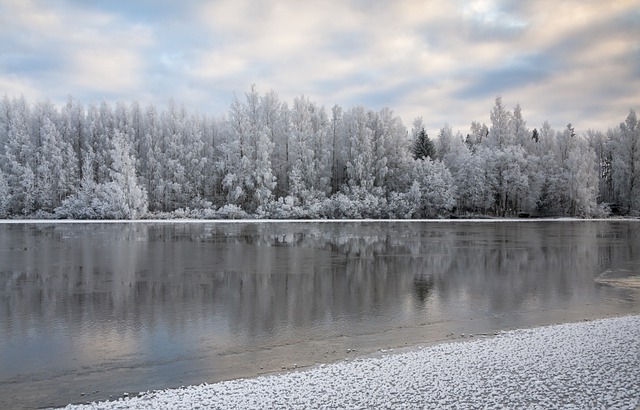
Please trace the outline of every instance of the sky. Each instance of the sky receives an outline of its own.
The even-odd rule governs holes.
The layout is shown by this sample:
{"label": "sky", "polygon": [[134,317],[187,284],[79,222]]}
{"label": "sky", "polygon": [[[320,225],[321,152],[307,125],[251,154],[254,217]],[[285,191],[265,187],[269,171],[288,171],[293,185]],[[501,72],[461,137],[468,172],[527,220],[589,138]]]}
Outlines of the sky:
{"label": "sky", "polygon": [[253,83],[261,94],[273,89],[289,106],[295,97],[303,95],[328,109],[337,104],[345,108],[360,104],[375,111],[389,106],[409,128],[415,117],[422,116],[429,133],[434,133],[446,123],[466,134],[472,121],[490,123],[489,113],[498,95],[510,110],[518,103],[529,128],[539,127],[547,119],[556,130],[571,122],[579,133],[591,128],[604,131],[623,122],[632,107],[640,113],[640,0],[470,0],[323,0],[234,0],[208,1],[186,0],[0,0],[0,95],[25,96],[29,102],[47,99],[62,105],[69,96],[83,104],[121,101],[162,106],[172,98],[193,110],[216,116],[226,114],[234,96],[242,99]]}

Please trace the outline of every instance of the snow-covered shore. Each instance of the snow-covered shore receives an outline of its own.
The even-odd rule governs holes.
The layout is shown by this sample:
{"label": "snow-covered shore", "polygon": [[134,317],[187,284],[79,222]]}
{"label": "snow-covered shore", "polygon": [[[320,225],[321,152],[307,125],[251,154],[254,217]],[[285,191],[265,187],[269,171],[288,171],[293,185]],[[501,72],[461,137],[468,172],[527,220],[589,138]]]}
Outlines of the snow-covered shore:
{"label": "snow-covered shore", "polygon": [[462,342],[448,343],[397,353],[387,352],[378,357],[363,358],[274,375],[144,393],[137,397],[124,398],[117,401],[66,406],[67,410],[96,409],[148,409],[301,408],[503,408],[599,408],[634,409],[640,405],[640,316],[623,317],[505,332],[493,337],[478,337]]}
{"label": "snow-covered shore", "polygon": [[513,222],[600,222],[623,221],[640,222],[640,218],[595,218],[589,219],[565,217],[556,217],[554,218],[477,218],[466,219],[462,218],[456,219],[341,219],[133,219],[129,220],[115,219],[89,219],[85,220],[81,219],[0,219],[0,225],[23,224],[135,224],[149,224],[153,223],[166,224],[182,223],[187,224],[220,224],[267,223],[408,223],[412,222],[427,223],[490,223]]}

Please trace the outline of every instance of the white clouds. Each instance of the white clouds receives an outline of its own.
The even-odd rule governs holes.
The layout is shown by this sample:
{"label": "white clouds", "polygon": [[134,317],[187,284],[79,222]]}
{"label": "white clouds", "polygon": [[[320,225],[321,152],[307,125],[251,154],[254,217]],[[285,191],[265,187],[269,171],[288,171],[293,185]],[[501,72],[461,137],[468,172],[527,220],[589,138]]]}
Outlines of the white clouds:
{"label": "white clouds", "polygon": [[96,49],[82,49],[71,52],[71,64],[69,69],[72,85],[81,89],[89,89],[105,90],[109,92],[125,91],[138,85],[139,79],[137,73],[140,66],[139,56],[130,50],[117,48],[100,48]]}
{"label": "white clouds", "polygon": [[[29,55],[29,60],[42,66],[38,77],[25,75],[24,66],[12,73],[0,72],[4,78],[13,75],[39,89],[43,97],[49,97],[51,93],[74,94],[90,92],[117,93],[140,84],[139,72],[142,66],[142,62],[139,49],[150,42],[150,29],[140,25],[119,26],[115,17],[109,13],[89,12],[67,7],[62,3],[46,3],[26,1],[8,3],[3,6],[11,17],[4,19],[1,33],[6,47],[20,48]],[[18,32],[18,38],[12,37]]]}
{"label": "white clouds", "polygon": [[499,5],[496,1],[488,0],[475,0],[469,2],[463,6],[463,18],[472,20],[475,23],[481,26],[486,26],[495,28],[512,29],[520,29],[527,26],[527,22],[517,16],[501,10]]}
{"label": "white clouds", "polygon": [[[428,125],[448,122],[464,131],[472,120],[486,121],[495,95],[504,95],[506,104],[520,102],[524,111],[540,115],[527,120],[535,125],[547,118],[554,122],[588,123],[601,129],[620,120],[584,114],[599,109],[607,116],[614,110],[623,118],[629,105],[638,103],[630,87],[637,87],[640,68],[638,49],[637,0],[606,2],[572,0],[560,2],[482,0],[451,2],[413,0],[385,1],[313,1],[301,3],[291,0],[253,2],[248,0],[187,2],[180,11],[172,8],[168,17],[155,9],[171,6],[153,3],[154,11],[122,2],[110,3],[109,11],[72,2],[41,3],[0,0],[1,16],[0,40],[7,40],[0,49],[6,57],[0,57],[0,79],[6,83],[10,77],[23,87],[41,89],[44,97],[60,98],[54,93],[71,94],[79,98],[104,94],[126,100],[142,94],[160,103],[171,97],[206,111],[213,106],[207,94],[228,95],[230,100],[214,108],[229,105],[232,92],[242,93],[254,82],[262,90],[273,88],[286,100],[303,93],[325,106],[363,104],[375,109],[388,104],[409,124],[415,115],[423,116]],[[629,85],[626,90],[611,83]],[[29,72],[38,68],[39,76]]]}
{"label": "white clouds", "polygon": [[218,51],[200,53],[196,59],[195,67],[192,72],[196,76],[207,79],[218,80],[222,80],[230,78],[236,74],[244,72],[248,66],[248,61],[240,56],[230,53],[225,53]]}

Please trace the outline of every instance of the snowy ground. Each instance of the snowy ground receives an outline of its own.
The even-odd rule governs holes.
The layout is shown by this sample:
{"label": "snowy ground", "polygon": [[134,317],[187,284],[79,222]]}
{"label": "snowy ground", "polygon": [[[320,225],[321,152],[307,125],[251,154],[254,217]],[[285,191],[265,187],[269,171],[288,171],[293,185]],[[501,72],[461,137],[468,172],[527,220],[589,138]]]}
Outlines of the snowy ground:
{"label": "snowy ground", "polygon": [[574,222],[578,221],[585,222],[635,221],[640,222],[640,218],[611,218],[591,219],[564,217],[558,217],[556,218],[486,218],[466,219],[462,218],[458,219],[145,219],[123,220],[85,220],[63,219],[0,219],[0,225],[5,224],[9,225],[14,224],[124,224],[139,223],[143,224],[156,223],[164,223],[168,224],[183,223],[199,224],[206,223],[219,223],[223,224],[232,223],[238,224],[247,223],[373,223],[407,223],[412,222],[427,223],[471,223],[475,222],[480,223],[521,222]]}
{"label": "snowy ground", "polygon": [[490,338],[473,338],[468,341],[436,345],[396,354],[388,352],[379,357],[364,358],[275,375],[145,393],[138,397],[124,398],[117,401],[70,406],[66,409],[204,409],[320,408],[533,408],[636,409],[640,404],[640,316],[625,317],[505,332]]}

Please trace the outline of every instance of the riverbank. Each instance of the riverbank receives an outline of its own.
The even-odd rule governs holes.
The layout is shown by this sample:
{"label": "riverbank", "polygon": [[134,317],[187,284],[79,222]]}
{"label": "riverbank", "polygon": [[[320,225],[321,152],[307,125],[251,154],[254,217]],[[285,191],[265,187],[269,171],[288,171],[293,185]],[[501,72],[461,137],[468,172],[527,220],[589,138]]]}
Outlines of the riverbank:
{"label": "riverbank", "polygon": [[179,218],[137,219],[33,219],[26,218],[20,219],[0,219],[0,225],[25,224],[153,224],[210,224],[279,223],[283,224],[298,223],[312,224],[317,223],[407,223],[489,223],[512,222],[534,223],[539,222],[609,222],[613,221],[640,222],[640,217],[625,217],[597,218],[552,217],[538,218],[493,217],[488,218],[446,218],[424,219],[373,219],[369,218],[349,219],[258,219],[254,218],[234,219]]}
{"label": "riverbank", "polygon": [[640,316],[637,315],[503,332],[491,337],[477,337],[461,342],[444,343],[399,353],[384,352],[376,357],[349,359],[329,365],[320,365],[300,371],[143,393],[139,397],[123,398],[117,401],[66,406],[67,410],[101,409],[214,408],[403,408],[460,406],[466,408],[502,407],[521,408],[616,408],[635,409],[640,403]]}

